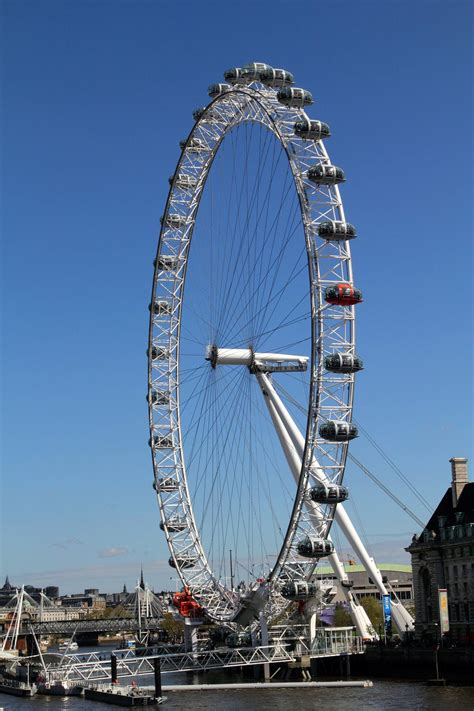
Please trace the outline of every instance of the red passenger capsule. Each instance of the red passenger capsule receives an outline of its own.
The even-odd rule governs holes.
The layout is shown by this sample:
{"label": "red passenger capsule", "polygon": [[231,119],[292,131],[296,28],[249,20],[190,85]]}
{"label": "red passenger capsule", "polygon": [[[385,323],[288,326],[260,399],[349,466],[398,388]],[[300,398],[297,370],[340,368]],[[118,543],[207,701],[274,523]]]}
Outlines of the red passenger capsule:
{"label": "red passenger capsule", "polygon": [[327,303],[335,305],[350,306],[358,303],[362,301],[362,293],[351,285],[347,283],[340,283],[327,287],[325,290],[325,299]]}

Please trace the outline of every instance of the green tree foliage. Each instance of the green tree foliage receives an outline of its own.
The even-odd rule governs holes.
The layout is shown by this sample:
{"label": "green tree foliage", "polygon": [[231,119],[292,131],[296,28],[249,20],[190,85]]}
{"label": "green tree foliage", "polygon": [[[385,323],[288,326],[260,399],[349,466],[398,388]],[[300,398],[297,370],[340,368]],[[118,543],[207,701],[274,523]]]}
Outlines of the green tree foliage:
{"label": "green tree foliage", "polygon": [[183,637],[184,631],[184,623],[180,620],[175,619],[171,613],[165,613],[163,619],[160,623],[161,628],[168,634],[171,643],[177,643],[181,642]]}
{"label": "green tree foliage", "polygon": [[365,610],[375,630],[378,631],[381,625],[383,625],[383,620],[382,603],[374,597],[365,597],[360,600],[361,604]]}
{"label": "green tree foliage", "polygon": [[349,613],[342,604],[337,604],[335,608],[334,619],[334,626],[339,627],[351,626],[353,624],[351,617]]}

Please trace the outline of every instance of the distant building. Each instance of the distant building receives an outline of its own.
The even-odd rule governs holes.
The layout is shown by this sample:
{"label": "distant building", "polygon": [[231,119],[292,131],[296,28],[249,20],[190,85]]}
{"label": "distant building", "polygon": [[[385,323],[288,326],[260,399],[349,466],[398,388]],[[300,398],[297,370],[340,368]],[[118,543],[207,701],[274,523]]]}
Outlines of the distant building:
{"label": "distant building", "polygon": [[456,640],[474,641],[474,483],[468,482],[467,458],[451,458],[452,482],[420,535],[414,536],[411,545],[405,549],[411,554],[414,586],[417,636],[430,636],[435,640],[439,635],[439,619],[438,589],[447,589],[451,637]]}
{"label": "distant building", "polygon": [[15,587],[11,585],[8,575],[7,575],[3,586],[0,590],[0,607],[6,605],[13,596],[15,592]]}
{"label": "distant building", "polygon": [[[413,580],[412,569],[410,565],[387,563],[377,565],[393,599],[399,599],[404,606],[412,607],[414,603]],[[380,600],[381,596],[378,590],[363,566],[355,563],[346,563],[344,567],[349,578],[353,582],[352,591],[359,600],[368,596]],[[327,566],[317,566],[317,577],[322,575],[325,580],[332,580],[337,592],[332,602],[337,603],[345,601],[345,596],[342,588],[331,568]]]}
{"label": "distant building", "polygon": [[61,606],[66,607],[88,608],[91,610],[104,610],[106,606],[106,602],[105,595],[99,594],[98,589],[86,589],[83,594],[75,594],[63,596],[61,599]]}
{"label": "distant building", "polygon": [[114,593],[106,593],[106,601],[107,607],[115,607],[116,605],[123,604],[127,601],[129,595],[127,591],[126,584],[124,584],[122,592]]}

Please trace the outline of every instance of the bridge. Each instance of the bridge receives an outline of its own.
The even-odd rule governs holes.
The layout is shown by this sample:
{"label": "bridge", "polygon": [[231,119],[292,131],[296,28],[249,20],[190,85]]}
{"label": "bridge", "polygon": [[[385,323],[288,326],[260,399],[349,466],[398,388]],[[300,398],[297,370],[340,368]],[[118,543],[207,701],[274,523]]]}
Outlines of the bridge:
{"label": "bridge", "polygon": [[[119,650],[115,652],[117,659],[117,678],[153,675],[155,660],[159,660],[161,671],[167,673],[190,671],[201,671],[231,667],[238,667],[277,663],[295,662],[296,656],[288,650],[286,645],[275,644],[266,646],[233,649],[225,648],[201,652],[184,652],[143,656],[136,656],[135,650]],[[97,653],[84,655],[66,655],[59,669],[60,658],[59,654],[56,662],[47,664],[47,671],[50,679],[55,677],[81,683],[109,681],[111,676],[111,658],[105,660]]]}
{"label": "bridge", "polygon": [[33,632],[37,635],[58,635],[71,636],[72,634],[91,633],[128,632],[155,632],[159,630],[162,619],[150,618],[121,618],[117,617],[100,619],[88,618],[81,620],[62,620],[42,622],[29,622],[28,628],[24,630],[24,634],[30,634]]}

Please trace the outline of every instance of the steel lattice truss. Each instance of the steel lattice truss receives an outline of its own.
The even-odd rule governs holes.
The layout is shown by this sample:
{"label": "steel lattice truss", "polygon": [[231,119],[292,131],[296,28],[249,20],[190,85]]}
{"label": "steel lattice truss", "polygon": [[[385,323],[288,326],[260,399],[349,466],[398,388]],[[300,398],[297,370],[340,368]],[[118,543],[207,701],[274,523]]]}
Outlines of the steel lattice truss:
{"label": "steel lattice truss", "polygon": [[[255,122],[272,132],[285,151],[298,197],[305,237],[310,287],[311,330],[310,389],[303,461],[291,517],[278,558],[266,582],[270,595],[266,613],[270,619],[288,604],[279,593],[283,584],[309,578],[317,561],[301,558],[296,549],[296,542],[309,535],[327,538],[335,510],[334,504],[317,505],[318,517],[305,505],[309,490],[315,483],[315,465],[328,482],[340,484],[343,478],[347,452],[347,442],[337,443],[327,441],[319,436],[319,426],[328,420],[351,422],[354,373],[331,373],[324,369],[324,357],[334,353],[355,353],[354,306],[332,306],[325,301],[324,291],[327,286],[342,282],[353,285],[349,241],[328,241],[318,236],[318,225],[327,221],[346,221],[338,185],[317,185],[308,178],[308,170],[318,165],[331,165],[323,140],[307,140],[295,134],[295,122],[308,119],[304,109],[284,106],[278,99],[276,90],[257,81],[230,86],[209,104],[198,119],[187,139],[178,162],[163,216],[155,267],[152,302],[161,304],[160,309],[151,312],[149,338],[149,416],[155,485],[162,523],[174,563],[182,580],[212,620],[230,622],[242,607],[241,597],[217,579],[206,557],[188,488],[180,419],[180,332],[186,274],[192,235],[202,194],[216,154],[226,135],[234,128],[247,122]],[[152,403],[151,392],[159,393]]]}
{"label": "steel lattice truss", "polygon": [[93,633],[119,632],[126,631],[157,631],[161,629],[162,618],[143,618],[140,620],[136,618],[103,618],[105,619],[64,620],[29,623],[23,633],[27,634],[32,631],[36,634],[43,635],[52,634],[71,635],[75,633],[79,634],[88,632]]}
{"label": "steel lattice truss", "polygon": [[[202,652],[187,652],[175,654],[157,655],[137,657],[133,651],[125,652],[117,651],[117,677],[125,677],[154,674],[154,660],[159,658],[161,671],[165,673],[188,671],[196,671],[235,666],[249,666],[258,664],[294,661],[294,655],[286,649],[284,644],[272,645],[248,648],[217,650]],[[81,682],[105,681],[110,679],[110,660],[103,660],[96,653],[87,655],[70,655],[61,668],[61,678]],[[54,679],[56,665],[48,665],[48,675]]]}

